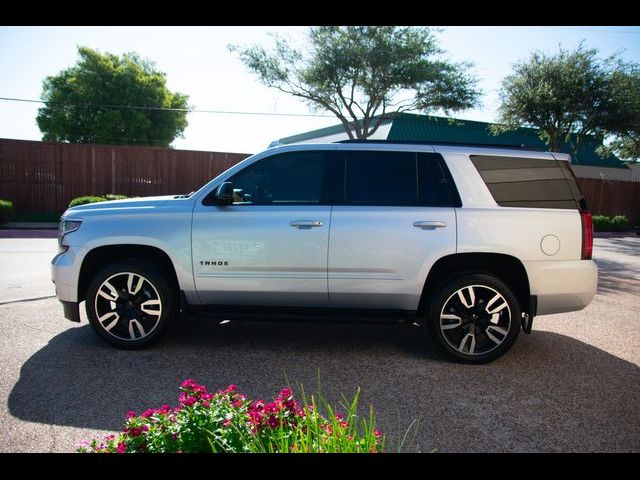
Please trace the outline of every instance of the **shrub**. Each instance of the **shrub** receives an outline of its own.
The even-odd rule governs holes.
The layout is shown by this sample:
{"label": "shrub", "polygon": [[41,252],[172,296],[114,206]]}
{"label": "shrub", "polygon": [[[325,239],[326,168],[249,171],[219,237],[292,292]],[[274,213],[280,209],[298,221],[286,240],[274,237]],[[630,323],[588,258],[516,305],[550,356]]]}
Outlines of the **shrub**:
{"label": "shrub", "polygon": [[600,232],[619,232],[626,231],[631,229],[631,225],[628,219],[623,215],[618,215],[612,218],[602,215],[594,215],[593,220],[594,230]]}
{"label": "shrub", "polygon": [[608,216],[600,215],[593,215],[593,221],[594,231],[600,232],[607,231],[611,231],[611,220]]}
{"label": "shrub", "polygon": [[618,232],[630,230],[631,226],[629,220],[623,215],[618,215],[613,217],[611,221],[611,226],[612,230]]}
{"label": "shrub", "polygon": [[71,207],[88,204],[93,203],[106,201],[107,199],[105,197],[91,196],[83,196],[75,198],[70,202],[69,207]]}
{"label": "shrub", "polygon": [[107,201],[124,199],[129,198],[125,195],[111,194],[106,194],[103,196],[83,196],[75,198],[70,202],[69,207],[71,207],[93,203]]}
{"label": "shrub", "polygon": [[14,213],[14,207],[13,202],[8,200],[4,200],[0,199],[0,223],[9,221],[12,217]]}
{"label": "shrub", "polygon": [[130,198],[125,195],[115,194],[107,194],[103,197],[105,197],[105,199],[110,201],[113,200],[118,200]]}
{"label": "shrub", "polygon": [[367,419],[361,419],[358,426],[357,407],[359,390],[349,405],[345,416],[335,413],[334,409],[325,403],[326,414],[322,415],[313,395],[308,406],[303,395],[302,404],[295,400],[292,392],[289,388],[282,389],[274,401],[267,403],[261,400],[250,401],[246,396],[237,392],[234,384],[214,394],[208,393],[205,387],[188,378],[180,387],[179,405],[175,408],[165,405],[158,409],[149,409],[138,415],[134,412],[128,412],[126,426],[123,432],[117,435],[110,435],[101,440],[95,439],[78,448],[78,452],[89,453],[183,452],[288,453],[323,453],[336,452],[367,453],[382,452],[384,448],[384,436],[375,428],[372,410]]}

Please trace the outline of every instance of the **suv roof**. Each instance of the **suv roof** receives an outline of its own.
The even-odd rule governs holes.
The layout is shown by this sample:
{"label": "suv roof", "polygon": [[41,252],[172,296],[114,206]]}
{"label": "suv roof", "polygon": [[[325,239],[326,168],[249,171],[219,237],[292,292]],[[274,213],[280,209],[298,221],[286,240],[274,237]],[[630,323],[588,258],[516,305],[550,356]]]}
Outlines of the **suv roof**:
{"label": "suv roof", "polygon": [[360,144],[404,144],[450,146],[460,146],[467,147],[488,148],[515,149],[531,151],[545,152],[549,151],[538,146],[523,145],[487,144],[478,144],[463,142],[418,141],[402,140],[368,140],[351,139],[347,140],[343,140],[332,143],[347,143],[351,144],[355,143]]}

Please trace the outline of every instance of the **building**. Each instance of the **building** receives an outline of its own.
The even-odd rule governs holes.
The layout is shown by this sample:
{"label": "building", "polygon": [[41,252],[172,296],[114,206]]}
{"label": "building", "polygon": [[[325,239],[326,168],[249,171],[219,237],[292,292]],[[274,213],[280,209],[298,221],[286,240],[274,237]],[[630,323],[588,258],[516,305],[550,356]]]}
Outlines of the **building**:
{"label": "building", "polygon": [[[491,123],[448,118],[426,115],[401,113],[389,116],[369,139],[376,140],[417,141],[468,143],[484,145],[514,145],[546,150],[546,144],[539,138],[537,128],[520,128],[516,130],[495,135],[490,130]],[[596,150],[601,143],[591,136],[576,142],[576,136],[571,137],[576,145],[575,149],[567,142],[560,151],[571,154],[572,166],[578,177],[589,178],[632,181],[632,171],[614,155],[600,156]],[[284,144],[301,143],[332,142],[349,139],[342,124],[283,138],[274,143]]]}

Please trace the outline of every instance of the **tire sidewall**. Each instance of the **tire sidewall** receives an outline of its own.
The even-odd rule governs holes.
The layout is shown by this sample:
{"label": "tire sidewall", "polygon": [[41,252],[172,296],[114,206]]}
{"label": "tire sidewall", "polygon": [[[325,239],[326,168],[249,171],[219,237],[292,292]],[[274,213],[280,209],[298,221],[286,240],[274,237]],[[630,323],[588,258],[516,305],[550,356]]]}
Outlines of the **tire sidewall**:
{"label": "tire sidewall", "polygon": [[[85,305],[87,316],[91,325],[100,338],[113,345],[125,349],[139,349],[152,345],[164,334],[175,315],[175,299],[166,277],[151,264],[143,261],[135,260],[125,261],[114,263],[100,270],[93,278],[89,284],[85,301]],[[121,272],[131,272],[145,277],[156,289],[162,304],[162,312],[158,323],[152,332],[140,340],[128,341],[119,339],[106,332],[99,322],[97,313],[95,309],[95,298],[99,288],[106,279]]]}
{"label": "tire sidewall", "polygon": [[[505,283],[492,275],[481,273],[468,273],[456,277],[444,282],[435,292],[430,301],[426,312],[428,331],[435,344],[450,358],[467,363],[476,364],[486,363],[495,360],[507,352],[514,344],[521,328],[521,312],[519,304],[515,296]],[[501,294],[507,302],[511,313],[511,321],[509,330],[506,338],[499,346],[484,354],[478,355],[466,355],[451,346],[445,339],[440,326],[440,315],[445,303],[456,291],[468,285],[482,285],[492,288]]]}

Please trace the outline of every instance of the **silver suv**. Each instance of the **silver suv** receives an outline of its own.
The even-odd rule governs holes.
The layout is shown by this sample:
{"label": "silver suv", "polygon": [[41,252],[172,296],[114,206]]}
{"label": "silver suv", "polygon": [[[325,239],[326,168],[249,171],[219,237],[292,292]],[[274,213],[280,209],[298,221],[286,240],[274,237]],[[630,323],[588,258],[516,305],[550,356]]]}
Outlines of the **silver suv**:
{"label": "silver suv", "polygon": [[482,363],[503,355],[513,344],[521,330],[530,333],[534,316],[582,309],[593,299],[597,284],[597,268],[592,259],[592,220],[571,170],[568,155],[515,149],[369,141],[278,146],[247,158],[189,195],[154,197],[96,203],[68,209],[62,216],[59,239],[60,253],[52,260],[52,277],[67,319],[80,322],[79,303],[85,301],[88,320],[101,338],[120,348],[140,348],[155,342],[181,313],[202,309],[226,319],[294,317],[320,319],[328,317],[417,322],[447,355],[463,362]]}

